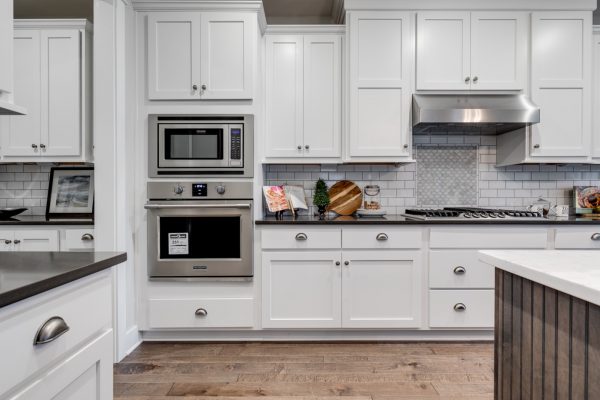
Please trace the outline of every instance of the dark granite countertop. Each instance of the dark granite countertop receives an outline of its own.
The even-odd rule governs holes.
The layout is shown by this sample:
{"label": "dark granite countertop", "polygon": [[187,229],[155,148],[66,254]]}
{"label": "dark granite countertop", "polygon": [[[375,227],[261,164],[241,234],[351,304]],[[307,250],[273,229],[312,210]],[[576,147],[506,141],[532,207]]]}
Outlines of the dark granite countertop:
{"label": "dark granite countertop", "polygon": [[67,225],[76,225],[87,226],[94,225],[94,222],[92,220],[72,219],[56,219],[48,220],[43,216],[14,216],[16,217],[4,220],[0,220],[0,225]]}
{"label": "dark granite countertop", "polygon": [[4,252],[0,258],[0,308],[44,292],[111,267],[127,260],[127,253],[109,252]]}
{"label": "dark granite countertop", "polygon": [[524,221],[504,219],[491,219],[479,220],[475,219],[449,220],[432,220],[428,221],[409,219],[399,215],[389,215],[379,218],[362,218],[351,216],[347,217],[343,216],[321,220],[317,217],[305,216],[301,216],[295,219],[290,216],[285,216],[283,220],[278,220],[273,216],[264,217],[255,221],[256,225],[384,225],[388,224],[395,225],[543,225],[547,224],[552,225],[600,225],[600,219],[587,218],[565,217],[560,218],[556,217],[541,218],[538,220],[530,220]]}

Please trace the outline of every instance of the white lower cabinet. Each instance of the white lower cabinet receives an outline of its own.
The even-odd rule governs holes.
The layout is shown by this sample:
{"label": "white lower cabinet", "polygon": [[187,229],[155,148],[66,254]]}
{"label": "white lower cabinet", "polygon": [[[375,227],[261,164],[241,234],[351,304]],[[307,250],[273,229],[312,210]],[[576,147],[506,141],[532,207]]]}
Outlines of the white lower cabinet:
{"label": "white lower cabinet", "polygon": [[421,292],[422,272],[421,253],[417,251],[344,251],[343,256],[342,289],[342,327],[347,328],[420,328]]}
{"label": "white lower cabinet", "polygon": [[492,329],[494,325],[494,289],[486,290],[431,290],[429,293],[429,324],[431,328],[483,328]]}
{"label": "white lower cabinet", "polygon": [[59,232],[56,230],[26,230],[14,230],[16,231],[4,230],[0,231],[0,251],[59,251]]}
{"label": "white lower cabinet", "polygon": [[263,252],[262,263],[262,312],[263,316],[262,327],[267,328],[339,328],[341,324],[341,251],[330,251]]}
{"label": "white lower cabinet", "polygon": [[198,298],[194,299],[149,299],[149,324],[151,328],[247,328],[253,326],[254,318],[254,303],[252,298]]}

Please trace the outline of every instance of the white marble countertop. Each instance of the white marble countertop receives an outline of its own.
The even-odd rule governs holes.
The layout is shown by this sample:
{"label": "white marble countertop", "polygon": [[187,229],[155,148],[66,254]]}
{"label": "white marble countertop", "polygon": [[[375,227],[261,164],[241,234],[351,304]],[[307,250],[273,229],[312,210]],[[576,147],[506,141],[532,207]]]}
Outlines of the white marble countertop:
{"label": "white marble countertop", "polygon": [[581,251],[569,250],[501,250],[493,251],[479,251],[479,257],[481,261],[503,270],[594,304],[600,305],[600,250]]}

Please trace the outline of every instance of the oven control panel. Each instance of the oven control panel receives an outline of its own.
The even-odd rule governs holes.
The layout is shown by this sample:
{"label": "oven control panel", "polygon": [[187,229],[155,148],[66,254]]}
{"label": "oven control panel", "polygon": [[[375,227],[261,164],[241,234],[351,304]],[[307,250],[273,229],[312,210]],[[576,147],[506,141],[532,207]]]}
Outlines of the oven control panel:
{"label": "oven control panel", "polygon": [[208,187],[206,183],[193,183],[192,186],[192,196],[195,197],[207,197],[207,189]]}

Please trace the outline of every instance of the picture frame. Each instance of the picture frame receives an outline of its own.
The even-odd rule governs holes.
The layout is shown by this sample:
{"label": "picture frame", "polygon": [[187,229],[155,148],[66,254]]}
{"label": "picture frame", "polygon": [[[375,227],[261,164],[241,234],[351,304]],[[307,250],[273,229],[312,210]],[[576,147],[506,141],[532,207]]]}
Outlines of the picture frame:
{"label": "picture frame", "polygon": [[86,219],[93,220],[94,214],[94,167],[76,167],[55,167],[51,168],[49,182],[48,194],[46,208],[46,219]]}

